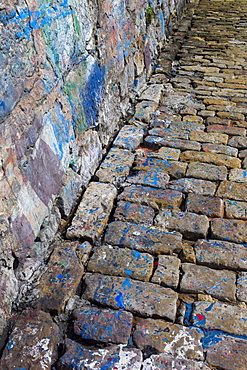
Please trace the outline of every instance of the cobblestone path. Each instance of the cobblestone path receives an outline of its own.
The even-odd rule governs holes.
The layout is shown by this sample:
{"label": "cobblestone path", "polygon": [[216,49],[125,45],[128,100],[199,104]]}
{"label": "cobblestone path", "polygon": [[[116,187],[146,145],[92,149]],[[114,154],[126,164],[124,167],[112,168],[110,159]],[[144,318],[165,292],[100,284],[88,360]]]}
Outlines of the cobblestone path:
{"label": "cobblestone path", "polygon": [[[165,47],[149,84],[139,97],[134,115],[120,131],[82,198],[70,225],[65,225],[64,239],[58,239],[45,271],[35,289],[40,296],[32,305],[34,310],[27,309],[16,319],[2,358],[2,369],[50,369],[53,359],[57,359],[55,369],[148,370],[206,370],[210,369],[247,370],[247,119],[247,1],[215,1],[203,0],[189,6],[187,14],[170,43]],[[60,342],[59,352],[53,351]]]}

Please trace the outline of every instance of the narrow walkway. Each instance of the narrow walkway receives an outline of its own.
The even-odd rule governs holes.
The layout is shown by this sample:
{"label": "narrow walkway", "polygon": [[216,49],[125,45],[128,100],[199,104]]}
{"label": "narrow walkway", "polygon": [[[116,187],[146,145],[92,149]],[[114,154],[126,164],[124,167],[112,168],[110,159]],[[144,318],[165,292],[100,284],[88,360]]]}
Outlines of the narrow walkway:
{"label": "narrow walkway", "polygon": [[[173,42],[164,49],[149,85],[139,98],[134,117],[123,127],[83,196],[70,226],[65,231],[65,241],[57,241],[46,270],[36,288],[39,297],[34,304],[35,311],[26,310],[17,319],[2,357],[2,369],[50,369],[53,356],[56,360],[55,369],[148,370],[211,370],[247,370],[247,136],[247,1],[219,1],[201,0],[196,7],[190,28],[192,6],[173,38]],[[64,343],[55,354],[56,343]]]}

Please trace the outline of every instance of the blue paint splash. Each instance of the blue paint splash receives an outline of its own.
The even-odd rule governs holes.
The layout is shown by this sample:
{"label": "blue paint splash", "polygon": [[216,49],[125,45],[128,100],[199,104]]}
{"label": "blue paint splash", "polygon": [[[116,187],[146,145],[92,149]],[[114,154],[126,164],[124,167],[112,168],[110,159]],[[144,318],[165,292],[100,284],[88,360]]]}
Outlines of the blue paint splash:
{"label": "blue paint splash", "polygon": [[120,292],[119,293],[115,299],[117,303],[119,308],[124,308],[122,309],[126,308],[124,306],[123,298],[123,294],[124,293]]}

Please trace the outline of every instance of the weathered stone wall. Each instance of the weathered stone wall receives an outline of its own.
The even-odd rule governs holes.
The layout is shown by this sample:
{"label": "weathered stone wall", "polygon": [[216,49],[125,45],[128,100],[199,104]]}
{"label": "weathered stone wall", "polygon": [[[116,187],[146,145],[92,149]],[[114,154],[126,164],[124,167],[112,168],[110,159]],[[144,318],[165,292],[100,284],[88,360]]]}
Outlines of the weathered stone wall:
{"label": "weathered stone wall", "polygon": [[1,331],[22,282],[28,280],[31,274],[38,269],[49,253],[49,242],[57,230],[62,218],[67,219],[78,195],[94,173],[111,138],[118,129],[120,118],[129,115],[132,101],[149,76],[160,48],[180,14],[186,0],[0,0],[1,65],[0,84],[0,139],[1,157],[0,180],[0,295]]}

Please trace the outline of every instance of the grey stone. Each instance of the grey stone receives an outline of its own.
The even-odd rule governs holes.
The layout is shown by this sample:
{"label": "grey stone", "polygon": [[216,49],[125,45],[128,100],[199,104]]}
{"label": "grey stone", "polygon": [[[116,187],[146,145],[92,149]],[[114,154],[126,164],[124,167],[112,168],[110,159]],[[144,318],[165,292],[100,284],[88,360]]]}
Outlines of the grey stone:
{"label": "grey stone", "polygon": [[214,195],[216,190],[216,184],[212,182],[205,180],[189,178],[180,178],[182,179],[174,180],[170,181],[168,185],[169,188],[174,190],[181,191],[187,193],[192,193],[206,195]]}
{"label": "grey stone", "polygon": [[97,274],[86,273],[84,278],[85,282],[85,290],[82,297],[91,301],[117,309],[122,309],[127,310],[145,317],[150,317],[154,316],[167,318],[168,320],[174,321],[176,313],[176,304],[178,297],[177,293],[168,288],[164,288],[152,283],[136,281],[128,278],[105,276]]}
{"label": "grey stone", "polygon": [[247,221],[241,220],[235,220],[219,219],[215,219],[211,221],[211,232],[212,238],[224,240],[228,241],[232,241],[238,243],[247,243]]}
{"label": "grey stone", "polygon": [[113,146],[124,149],[127,149],[132,151],[136,149],[140,144],[142,141],[144,135],[144,131],[143,128],[134,126],[132,125],[126,125],[121,129],[116,138],[113,144]]}
{"label": "grey stone", "polygon": [[107,223],[110,213],[112,209],[114,200],[117,194],[117,190],[113,185],[109,184],[102,183],[92,182],[88,187],[83,196],[76,213],[73,219],[72,224],[67,231],[67,238],[79,238],[83,237],[90,238],[94,242],[102,233]]}
{"label": "grey stone", "polygon": [[180,359],[176,357],[168,356],[164,354],[159,354],[161,355],[153,355],[149,358],[144,361],[143,364],[143,370],[210,370],[210,369],[205,363],[191,360],[184,359]]}
{"label": "grey stone", "polygon": [[135,184],[157,188],[164,189],[166,188],[169,181],[170,177],[166,172],[150,171],[136,171],[136,172],[127,178],[126,180],[128,183]]}
{"label": "grey stone", "polygon": [[216,181],[221,180],[226,180],[227,178],[227,169],[225,166],[221,166],[209,165],[204,163],[194,162],[190,162],[186,174],[186,176],[191,177],[200,178],[200,179]]}
{"label": "grey stone", "polygon": [[237,284],[236,295],[238,300],[247,303],[247,272],[240,272],[238,273]]}
{"label": "grey stone", "polygon": [[247,182],[247,170],[237,169],[232,169],[229,174],[229,181],[242,182]]}
{"label": "grey stone", "polygon": [[164,89],[162,83],[161,85],[157,84],[152,85],[148,86],[148,88],[144,90],[139,98],[141,100],[149,100],[154,102],[159,103],[163,89]]}
{"label": "grey stone", "polygon": [[87,270],[92,272],[96,272],[104,274],[111,275],[134,278],[135,279],[145,281],[149,281],[153,270],[153,258],[150,254],[146,253],[141,253],[135,250],[131,250],[127,248],[122,248],[107,246],[103,246],[98,248],[95,248],[94,252],[88,263]]}
{"label": "grey stone", "polygon": [[231,200],[225,200],[225,205],[226,217],[229,218],[233,218],[247,220],[247,202],[242,202]]}
{"label": "grey stone", "polygon": [[174,288],[176,289],[178,285],[179,281],[179,271],[181,263],[180,259],[175,256],[165,255],[160,255],[158,258],[158,262],[157,267],[155,271],[151,280],[154,283],[162,284],[169,287]]}

